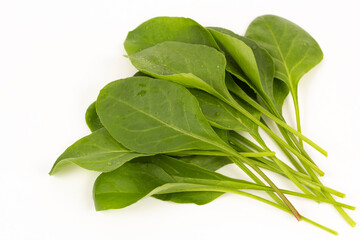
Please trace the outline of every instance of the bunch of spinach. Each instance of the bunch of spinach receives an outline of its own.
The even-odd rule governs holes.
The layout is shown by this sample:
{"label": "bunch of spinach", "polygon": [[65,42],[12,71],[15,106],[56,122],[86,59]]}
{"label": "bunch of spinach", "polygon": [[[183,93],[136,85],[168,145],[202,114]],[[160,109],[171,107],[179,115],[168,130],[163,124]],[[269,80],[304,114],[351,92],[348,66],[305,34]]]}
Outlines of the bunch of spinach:
{"label": "bunch of spinach", "polygon": [[[148,20],[129,33],[124,43],[125,49],[131,62],[139,71],[132,77],[115,81],[104,87],[95,102],[90,105],[86,113],[86,122],[92,133],[73,144],[58,158],[50,172],[54,174],[67,165],[74,164],[87,169],[102,172],[94,184],[94,202],[97,210],[102,210],[126,207],[147,196],[152,196],[158,199],[180,203],[206,204],[225,193],[234,193],[249,197],[278,208],[336,235],[336,232],[300,215],[284,194],[311,199],[318,202],[325,202],[333,205],[351,226],[356,225],[342,208],[354,209],[354,207],[335,201],[332,195],[344,198],[344,194],[322,184],[317,175],[324,175],[304,149],[303,140],[326,156],[327,152],[301,133],[297,87],[300,78],[323,59],[321,49],[313,38],[297,25],[277,16],[267,15],[255,19],[250,25],[244,37],[222,28],[206,28],[191,19],[176,17],[159,17]],[[282,115],[282,105],[289,92],[293,96],[297,122],[297,131],[289,126]],[[224,176],[214,171],[230,163],[236,163],[255,183]],[[287,178],[295,184],[302,193],[278,188],[262,169],[270,170]],[[259,126],[271,137],[290,160],[291,166],[276,157],[259,133]],[[247,189],[265,191],[274,201],[270,201],[245,191]],[[276,135],[263,118],[264,116],[275,122],[282,136]],[[245,137],[242,133],[248,133],[255,142]]]}

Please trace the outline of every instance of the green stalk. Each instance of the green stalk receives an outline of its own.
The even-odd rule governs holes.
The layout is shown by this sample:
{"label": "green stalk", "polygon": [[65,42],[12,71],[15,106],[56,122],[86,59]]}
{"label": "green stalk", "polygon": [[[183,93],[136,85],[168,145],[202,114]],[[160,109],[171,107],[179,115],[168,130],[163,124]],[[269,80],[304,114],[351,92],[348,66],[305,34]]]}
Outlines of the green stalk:
{"label": "green stalk", "polygon": [[[303,168],[299,162],[291,155],[287,149],[282,146],[282,145],[275,141],[275,142],[277,145],[286,156],[296,169],[300,172],[307,174],[307,173]],[[285,136],[284,138],[289,144],[289,139],[287,135],[287,132],[285,131],[281,128],[279,128],[280,131],[283,136]],[[261,120],[265,125],[269,127],[262,117]],[[290,144],[290,146],[295,147]]]}
{"label": "green stalk", "polygon": [[[229,188],[205,186],[200,188],[198,187],[199,185],[198,184],[194,184],[194,190],[192,191],[212,191],[223,192],[232,193],[250,198],[261,202],[279,209],[283,211],[291,214],[292,212],[282,205],[273,202],[253,194],[242,191],[235,189]],[[302,220],[330,233],[335,235],[339,234],[337,232],[331,229],[313,221],[303,216],[300,216]],[[157,190],[156,194],[163,194],[170,193],[172,192],[164,190],[166,191]],[[151,193],[148,195],[152,195]]]}
{"label": "green stalk", "polygon": [[[321,193],[321,190],[323,190],[342,198],[344,198],[345,194],[316,182],[311,181],[312,179],[311,177],[302,173],[298,172],[294,170],[284,163],[283,163],[287,170],[291,172],[297,179],[300,183],[305,185],[313,190],[317,190],[316,191]],[[236,147],[240,149],[240,151],[245,151],[250,152],[251,150],[243,145],[242,144],[238,144],[238,140],[239,141],[243,143],[246,142],[250,142],[257,152],[258,151],[264,151],[260,147],[250,141],[239,134],[234,132],[233,132],[230,138],[230,139],[235,146]],[[271,161],[268,160],[264,158],[259,157],[255,159],[258,161],[253,163],[260,167],[277,173],[283,175],[281,176],[287,177],[284,173],[284,172],[277,168],[277,165]],[[322,196],[322,194],[319,195]]]}
{"label": "green stalk", "polygon": [[[296,93],[296,97],[293,93],[292,96],[292,97],[294,105],[295,113],[296,117],[297,131],[299,131],[301,133],[300,115],[300,113],[298,99],[297,95]],[[303,147],[303,143],[302,139],[299,138],[299,142],[302,147]]]}
{"label": "green stalk", "polygon": [[221,99],[240,112],[248,118],[258,125],[268,133],[273,139],[281,144],[291,151],[296,156],[303,161],[310,167],[316,171],[320,176],[324,176],[324,172],[319,169],[315,164],[302,155],[296,150],[279,137],[275,134],[266,126],[256,118],[250,113],[247,111],[241,106],[233,99],[231,101],[221,97]]}
{"label": "green stalk", "polygon": [[[355,227],[356,226],[356,222],[340,207],[336,206],[334,206],[335,208],[343,218],[351,227]],[[309,172],[310,176],[312,177],[315,182],[323,186],[323,185],[319,179],[316,175],[311,169],[304,165],[305,169]],[[327,198],[330,200],[335,201],[335,200],[331,194],[326,191],[322,191],[326,198]],[[308,156],[308,155],[305,150],[301,147],[297,141],[293,141],[299,146],[299,148],[304,154]]]}
{"label": "green stalk", "polygon": [[[230,158],[235,164],[239,167],[256,183],[260,185],[266,186],[265,185],[265,184],[254,174],[241,162],[236,160],[236,159],[234,160]],[[277,203],[281,205],[285,205],[285,203],[276,195],[271,191],[269,191],[267,192],[270,197],[274,199]]]}
{"label": "green stalk", "polygon": [[[220,156],[228,156],[230,155],[223,152],[217,151],[202,151],[192,150],[188,150],[186,151],[185,151],[170,153],[167,155],[178,156],[199,155]],[[245,157],[266,157],[275,156],[275,152],[271,151],[264,151],[260,152],[240,152],[238,153]]]}
{"label": "green stalk", "polygon": [[255,170],[270,186],[270,187],[274,189],[274,190],[277,194],[290,210],[297,219],[299,221],[301,220],[301,216],[292,204],[277,187],[258,167],[246,158],[240,155],[241,154],[237,154],[235,155],[237,158],[230,158],[233,162],[239,166],[240,165],[242,165],[242,162],[237,159],[238,158],[246,163],[247,164]]}
{"label": "green stalk", "polygon": [[[341,207],[335,206],[334,205],[335,208],[343,218],[351,227],[355,227],[356,223],[355,222]],[[312,160],[307,153],[303,148],[301,145],[293,135],[289,134],[290,138],[292,138],[293,142],[292,144],[295,144],[303,155],[304,155],[313,162]],[[309,174],[316,183],[323,186],[323,185],[319,179],[313,171],[307,164],[303,164],[304,167]],[[323,190],[322,192],[326,198],[327,198],[332,201],[336,201],[335,200],[332,195],[323,188],[322,189]],[[279,115],[281,115],[277,112],[274,113]]]}
{"label": "green stalk", "polygon": [[[275,156],[271,157],[270,157],[278,166],[289,179],[302,191],[306,194],[312,195],[311,194],[311,192],[304,187],[296,178],[295,176],[290,173],[283,162]],[[260,136],[252,135],[255,140],[267,151],[269,151],[269,149],[263,140]]]}
{"label": "green stalk", "polygon": [[[181,183],[192,184],[195,186],[201,185],[201,191],[205,191],[204,189],[207,185],[209,187],[220,188],[233,189],[240,190],[238,189],[245,190],[256,190],[260,191],[273,192],[274,190],[270,187],[249,182],[244,180],[236,179],[223,180],[203,179],[197,179],[182,177],[177,177],[176,179],[181,181]],[[334,201],[331,201],[325,198],[318,197],[311,195],[296,192],[284,189],[280,189],[281,192],[288,195],[294,196],[326,203],[331,204],[336,206],[340,206],[351,210],[355,210],[355,207],[350,205]],[[180,192],[183,192],[182,188],[177,190]],[[209,191],[213,191],[210,189],[206,190]],[[196,191],[197,189],[192,190]]]}
{"label": "green stalk", "polygon": [[[266,116],[268,117],[276,123],[306,142],[311,146],[317,150],[324,155],[327,156],[327,152],[315,143],[299,132],[294,129],[288,125],[286,123],[283,119],[277,117],[279,116],[275,116],[250,97],[244,92],[239,92],[239,87],[232,84],[237,84],[234,82],[227,81],[227,86],[229,89],[231,91],[240,98],[242,99],[256,109]],[[271,101],[263,101],[266,102],[273,102]],[[241,88],[240,91],[242,91]]]}
{"label": "green stalk", "polygon": [[[262,157],[257,157],[252,159],[257,160],[253,162],[262,168],[281,174],[285,177],[285,175],[278,167],[274,162]],[[305,180],[310,183],[312,179],[312,178],[305,174],[296,171],[284,163],[286,167],[292,174],[296,175],[296,177],[305,181]],[[238,143],[238,139],[232,137],[232,146],[239,151],[251,151],[251,150],[243,145]],[[318,188],[320,191],[320,187],[315,187]],[[311,186],[315,186],[313,183]]]}

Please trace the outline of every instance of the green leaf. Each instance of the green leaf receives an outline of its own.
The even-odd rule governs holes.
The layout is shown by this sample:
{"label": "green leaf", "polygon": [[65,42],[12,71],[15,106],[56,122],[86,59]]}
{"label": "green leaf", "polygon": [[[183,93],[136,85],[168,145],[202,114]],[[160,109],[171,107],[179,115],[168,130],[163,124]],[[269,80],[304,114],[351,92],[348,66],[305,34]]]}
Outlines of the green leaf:
{"label": "green leaf", "polygon": [[[96,109],[96,102],[94,101],[88,108],[86,112],[85,119],[87,124],[89,128],[92,132],[99,129],[103,127],[103,126],[97,114]],[[143,73],[138,71],[133,76],[149,76]]]}
{"label": "green leaf", "polygon": [[226,61],[224,55],[213,48],[202,45],[192,44],[177,42],[164,42],[129,56],[132,63],[138,70],[152,76],[160,79],[169,80],[191,88],[198,88],[218,97],[228,97],[229,94],[226,88],[225,81],[225,71]]}
{"label": "green leaf", "polygon": [[188,157],[185,157],[177,158],[182,161],[196,165],[211,171],[215,171],[226,165],[231,164],[232,162],[230,159],[224,156],[186,156]]}
{"label": "green leaf", "polygon": [[282,110],[284,102],[289,93],[289,89],[286,84],[282,81],[278,79],[275,78],[274,81],[274,98],[278,109],[281,114],[282,112]]}
{"label": "green leaf", "polygon": [[275,62],[275,77],[285,82],[292,96],[294,104],[298,132],[301,132],[300,113],[298,99],[298,85],[301,77],[319,63],[323,58],[323,54],[321,49],[317,42],[304,30],[297,25],[283,18],[272,15],[265,15],[257,18],[250,24],[245,35],[248,37],[255,40],[271,54]]}
{"label": "green leaf", "polygon": [[149,20],[145,22],[140,25],[135,29],[129,33],[124,43],[125,51],[130,55],[163,42],[168,41],[174,41],[188,43],[199,44],[217,48],[217,45],[210,33],[203,27],[192,19],[179,17],[157,17]]}
{"label": "green leaf", "polygon": [[[245,181],[235,180],[192,164],[166,156],[158,155],[159,156],[141,158],[127,163],[116,170],[108,173],[101,174],[97,179],[94,185],[94,201],[97,210],[101,210],[123,208],[132,204],[145,197],[150,196],[155,194],[166,193],[161,195],[155,195],[155,197],[163,200],[172,201],[180,203],[188,203],[205,204],[215,199],[224,193],[211,191],[211,189],[216,189],[216,185],[221,186],[221,181],[226,181],[227,186],[235,181],[236,186],[242,183],[252,184]],[[206,192],[198,192],[195,190],[200,190],[205,188]],[[187,193],[185,191],[196,191]]]}
{"label": "green leaf", "polygon": [[93,132],[103,127],[102,123],[101,123],[99,118],[96,112],[96,102],[93,102],[88,108],[85,115],[85,118],[87,125],[92,132]]}
{"label": "green leaf", "polygon": [[184,150],[211,150],[222,151],[225,144],[216,134],[203,115],[195,98],[186,88],[177,84],[162,80],[145,77],[132,77],[112,82],[101,91],[97,101],[97,112],[103,124],[112,136],[119,142],[129,149],[142,153],[163,153],[176,152]]}
{"label": "green leaf", "polygon": [[[220,28],[209,28],[209,30],[221,48],[226,54],[228,62],[227,70],[241,80],[246,82],[251,88],[255,90],[258,95],[265,101],[272,104],[274,103],[273,90],[274,66],[272,58],[265,50],[261,48],[253,41],[240,36],[226,29]],[[233,66],[236,62],[237,66]]]}
{"label": "green leaf", "polygon": [[250,24],[246,32],[246,37],[254,40],[262,47],[268,51],[275,61],[275,77],[285,82],[292,93],[297,93],[298,82],[303,75],[319,63],[323,59],[323,54],[318,44],[307,32],[297,25],[283,18],[272,15],[265,15],[257,18]]}
{"label": "green leaf", "polygon": [[98,129],[89,135],[79,140],[69,147],[65,151],[56,161],[49,174],[52,175],[59,171],[69,164],[75,164],[85,169],[103,172],[111,171],[119,167],[126,162],[141,156],[145,156],[144,154],[138,153],[128,150],[111,137],[105,128]]}
{"label": "green leaf", "polygon": [[[258,130],[258,125],[253,122],[240,113],[235,109],[230,106],[219,99],[201,90],[191,89],[191,93],[196,97],[203,113],[206,118],[213,126],[221,129],[238,131],[243,132],[248,132],[252,134],[257,134]],[[256,116],[260,120],[260,113],[249,105],[239,99],[239,104],[249,112]]]}
{"label": "green leaf", "polygon": [[214,127],[213,128],[216,133],[225,143],[229,143],[229,131],[227,130]]}

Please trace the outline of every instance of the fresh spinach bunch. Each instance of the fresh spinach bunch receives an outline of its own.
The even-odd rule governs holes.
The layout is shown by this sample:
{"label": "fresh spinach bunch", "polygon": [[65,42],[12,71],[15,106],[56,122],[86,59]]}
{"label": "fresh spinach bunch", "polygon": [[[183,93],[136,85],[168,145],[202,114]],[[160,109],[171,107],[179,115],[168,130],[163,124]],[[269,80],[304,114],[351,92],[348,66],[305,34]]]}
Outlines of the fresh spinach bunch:
{"label": "fresh spinach bunch", "polygon": [[[112,82],[102,89],[96,101],[90,105],[86,113],[86,122],[92,133],[73,144],[58,158],[50,172],[55,173],[68,165],[74,164],[87,169],[101,172],[94,185],[94,202],[97,210],[102,210],[126,207],[148,196],[179,203],[207,204],[225,193],[234,193],[249,197],[278,208],[325,230],[337,234],[332,230],[301,216],[285,195],[292,195],[332,204],[352,227],[355,223],[342,208],[354,210],[352,206],[337,202],[332,195],[344,198],[344,194],[322,184],[317,176],[325,175],[303,148],[304,141],[326,156],[327,152],[301,133],[297,88],[300,78],[322,60],[321,48],[312,37],[297,25],[277,16],[267,15],[255,19],[250,25],[245,36],[240,36],[226,29],[212,27],[207,29],[189,18],[171,17],[159,17],[148,20],[129,33],[124,43],[125,49],[131,62],[139,71],[134,76]],[[289,126],[282,115],[282,105],[289,91],[293,97],[297,121],[297,131]],[[230,163],[236,163],[255,183],[224,176],[214,171]],[[287,178],[295,184],[302,193],[278,188],[262,169],[269,170]],[[260,126],[279,146],[290,161],[290,165],[276,157],[258,132]],[[275,123],[282,136],[277,136],[264,120],[264,115]],[[247,189],[265,191],[273,201],[246,192]],[[255,142],[245,137],[243,133],[249,134]]]}

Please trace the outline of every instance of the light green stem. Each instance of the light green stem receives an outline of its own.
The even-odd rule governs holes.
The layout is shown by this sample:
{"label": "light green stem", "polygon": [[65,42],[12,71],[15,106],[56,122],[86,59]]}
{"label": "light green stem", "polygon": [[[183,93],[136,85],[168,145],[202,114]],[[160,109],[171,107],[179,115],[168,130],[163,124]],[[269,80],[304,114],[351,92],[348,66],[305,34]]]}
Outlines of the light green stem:
{"label": "light green stem", "polygon": [[[292,95],[294,106],[296,118],[297,130],[298,131],[301,133],[303,131],[301,131],[300,114],[298,99],[297,94],[292,94]],[[302,147],[303,147],[303,142],[301,138],[299,138],[299,142]]]}
{"label": "light green stem", "polygon": [[317,166],[305,157],[292,147],[279,137],[271,131],[271,130],[255,117],[241,106],[233,99],[233,101],[228,100],[224,98],[221,98],[228,104],[233,107],[244,115],[258,125],[268,133],[273,139],[281,144],[291,151],[291,152],[313,169],[321,176],[323,176],[324,172],[320,170]]}
{"label": "light green stem", "polygon": [[255,170],[270,186],[270,187],[274,189],[274,190],[277,194],[290,210],[293,214],[299,221],[301,220],[301,216],[292,204],[277,187],[259,168],[246,158],[238,154],[234,155],[237,157],[233,158],[229,158],[237,165],[242,164],[237,158],[238,158],[243,161]]}
{"label": "light green stem", "polygon": [[[227,82],[227,85],[231,91],[237,95],[238,97],[242,99],[248,103],[253,107],[272,120],[276,123],[306,142],[311,146],[317,150],[324,155],[327,156],[327,152],[315,143],[302,134],[291,127],[284,122],[284,120],[275,116],[270,112],[263,107],[253,99],[244,93],[240,92],[239,91],[238,86],[236,86],[232,85],[237,83]],[[266,102],[270,102],[272,101],[268,101]]]}
{"label": "light green stem", "polygon": [[[253,194],[238,190],[237,189],[229,188],[214,186],[216,187],[210,186],[202,186],[198,184],[194,184],[194,189],[192,190],[186,190],[190,192],[193,191],[210,191],[221,192],[232,193],[250,198],[261,202],[274,207],[291,214],[292,212],[282,205],[273,202]],[[336,235],[339,234],[335,231],[331,229],[313,221],[301,215],[301,219],[315,226],[332,234]],[[168,188],[164,188],[167,190],[161,191],[161,190],[156,192],[156,194],[162,194],[173,193],[173,191],[168,191],[167,192]]]}

